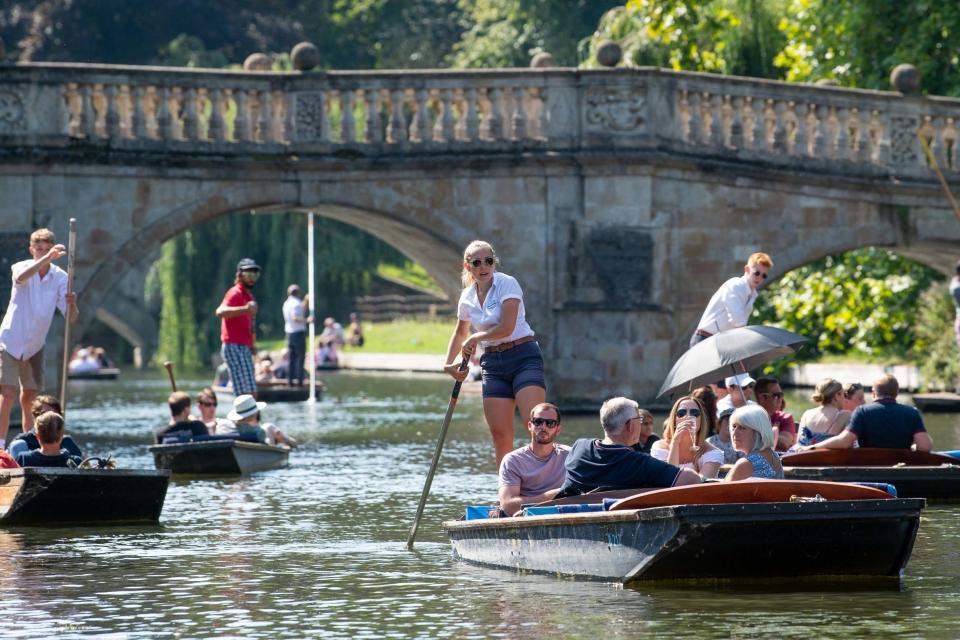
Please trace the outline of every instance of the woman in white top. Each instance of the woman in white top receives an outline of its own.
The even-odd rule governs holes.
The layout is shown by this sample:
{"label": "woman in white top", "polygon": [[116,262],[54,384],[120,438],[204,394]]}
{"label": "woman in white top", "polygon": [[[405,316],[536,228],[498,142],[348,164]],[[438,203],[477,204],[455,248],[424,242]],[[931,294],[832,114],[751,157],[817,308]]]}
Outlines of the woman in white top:
{"label": "woman in white top", "polygon": [[704,478],[716,478],[724,459],[723,452],[706,442],[707,436],[707,415],[703,403],[692,397],[686,396],[676,401],[664,425],[663,439],[654,443],[651,450],[651,456],[679,467],[693,469]]}
{"label": "woman in white top", "polygon": [[458,322],[449,343],[444,370],[458,381],[466,378],[469,369],[459,370],[461,358],[471,356],[479,346],[484,350],[480,361],[484,414],[493,439],[498,467],[503,457],[514,448],[514,414],[517,408],[525,419],[535,406],[545,401],[546,392],[542,353],[534,338],[534,332],[526,321],[522,290],[515,278],[497,271],[498,259],[490,243],[477,240],[465,247],[462,277],[464,287],[458,305]]}
{"label": "woman in white top", "polygon": [[840,382],[831,378],[822,379],[816,386],[814,394],[810,398],[821,406],[805,411],[800,420],[797,446],[807,446],[816,444],[843,431],[850,419],[851,412],[843,410],[844,395],[842,386]]}

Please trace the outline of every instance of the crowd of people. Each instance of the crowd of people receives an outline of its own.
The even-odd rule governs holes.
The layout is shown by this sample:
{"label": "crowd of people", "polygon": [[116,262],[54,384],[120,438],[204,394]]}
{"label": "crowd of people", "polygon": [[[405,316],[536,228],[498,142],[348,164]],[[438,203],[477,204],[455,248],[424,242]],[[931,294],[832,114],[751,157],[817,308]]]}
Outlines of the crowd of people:
{"label": "crowd of people", "polygon": [[298,444],[295,439],[287,435],[273,423],[261,421],[261,412],[267,407],[267,403],[257,401],[252,395],[244,394],[235,397],[231,410],[224,419],[216,416],[218,402],[216,394],[209,388],[204,388],[197,395],[196,399],[200,414],[193,415],[191,397],[185,392],[173,392],[168,399],[170,414],[169,423],[155,433],[156,444],[169,444],[217,436],[234,438],[273,445],[294,447]]}

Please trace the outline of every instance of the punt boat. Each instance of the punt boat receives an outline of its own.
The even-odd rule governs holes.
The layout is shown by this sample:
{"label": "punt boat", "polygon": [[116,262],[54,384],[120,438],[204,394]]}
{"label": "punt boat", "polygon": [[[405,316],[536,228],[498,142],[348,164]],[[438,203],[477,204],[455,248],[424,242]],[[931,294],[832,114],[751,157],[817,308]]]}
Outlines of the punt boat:
{"label": "punt boat", "polygon": [[928,412],[955,413],[960,411],[960,394],[947,392],[941,392],[939,393],[933,393],[913,394],[912,399],[913,403],[919,411]]}
{"label": "punt boat", "polygon": [[[257,399],[268,403],[283,402],[299,402],[306,401],[309,397],[309,385],[297,386],[288,386],[285,381],[257,382]],[[227,403],[232,402],[234,395],[232,386],[214,385],[213,390],[217,396],[219,401]],[[325,386],[321,381],[317,381],[315,398],[321,400]]]}
{"label": "punt boat", "polygon": [[[780,480],[748,480],[734,483],[719,483],[636,491],[635,495],[600,505],[547,503],[526,509],[523,516],[450,521],[443,523],[456,557],[475,564],[506,569],[612,582],[657,581],[851,580],[898,581],[911,554],[925,500],[897,498],[887,491],[862,485]],[[577,497],[583,502],[599,500],[597,494]],[[745,551],[732,557],[731,544]]]}
{"label": "punt boat", "polygon": [[256,472],[287,467],[290,448],[245,441],[233,438],[212,438],[178,443],[151,445],[148,450],[153,454],[156,468],[167,470],[175,474],[216,476],[233,475],[245,475]]}
{"label": "punt boat", "polygon": [[68,372],[68,379],[73,380],[114,380],[118,378],[120,371],[118,368],[108,367],[103,368],[92,371],[74,372]]}
{"label": "punt boat", "polygon": [[84,469],[37,467],[0,469],[0,525],[76,525],[139,524],[157,522],[163,506],[171,472],[133,469]]}
{"label": "punt boat", "polygon": [[865,448],[848,449],[819,449],[783,455],[781,459],[786,479],[819,481],[888,483],[895,486],[899,497],[922,497],[932,501],[960,500],[960,459],[938,453],[917,452],[905,449]]}

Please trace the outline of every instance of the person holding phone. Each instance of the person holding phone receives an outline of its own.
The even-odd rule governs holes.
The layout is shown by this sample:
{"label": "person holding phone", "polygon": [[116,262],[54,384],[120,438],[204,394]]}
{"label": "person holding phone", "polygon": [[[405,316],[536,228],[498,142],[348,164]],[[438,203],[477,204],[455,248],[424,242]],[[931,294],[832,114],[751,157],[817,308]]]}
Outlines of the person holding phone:
{"label": "person holding phone", "polygon": [[663,438],[655,443],[651,449],[651,456],[675,466],[694,470],[704,479],[716,478],[724,460],[724,453],[707,442],[708,435],[706,409],[700,401],[691,396],[684,396],[675,402],[665,423]]}
{"label": "person holding phone", "polygon": [[462,274],[463,290],[458,303],[458,321],[450,340],[443,370],[458,381],[464,380],[469,372],[468,368],[460,370],[461,357],[470,358],[480,346],[484,352],[480,360],[484,415],[492,436],[498,469],[504,456],[514,448],[514,415],[517,409],[526,418],[535,406],[545,401],[546,389],[543,358],[533,330],[526,320],[522,289],[515,278],[497,270],[499,260],[493,248],[487,241],[475,240],[465,247]]}

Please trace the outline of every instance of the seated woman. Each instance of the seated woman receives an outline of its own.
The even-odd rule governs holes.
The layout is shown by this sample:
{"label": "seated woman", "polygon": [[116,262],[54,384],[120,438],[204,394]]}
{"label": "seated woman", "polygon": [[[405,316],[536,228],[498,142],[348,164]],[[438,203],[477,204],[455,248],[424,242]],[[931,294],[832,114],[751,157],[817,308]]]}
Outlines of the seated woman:
{"label": "seated woman", "polygon": [[78,456],[73,456],[66,450],[61,448],[61,441],[63,437],[64,425],[63,417],[51,410],[42,414],[36,419],[35,428],[40,444],[40,449],[22,453],[17,456],[17,462],[22,467],[66,467],[79,464],[81,460]]}
{"label": "seated woman", "polygon": [[660,437],[653,433],[654,417],[647,409],[639,408],[640,438],[634,449],[643,453],[650,454],[652,447],[656,442],[660,441]]}
{"label": "seated woman", "polygon": [[778,456],[774,450],[774,436],[768,412],[762,407],[757,405],[747,405],[735,410],[730,418],[730,426],[731,440],[735,449],[744,455],[732,468],[723,481],[733,481],[751,478],[783,479],[783,469]]}
{"label": "seated woman", "polygon": [[[20,453],[40,449],[40,444],[35,429],[20,434],[10,442],[8,449],[14,460]],[[31,413],[35,420],[40,415],[49,411],[62,415],[62,410],[58,399],[50,395],[39,395],[34,400],[31,406]],[[82,451],[71,436],[64,435],[61,442],[61,447],[65,449],[73,456],[83,458]]]}
{"label": "seated woman", "polygon": [[[296,440],[286,435],[275,425],[271,423],[261,423],[261,412],[268,404],[264,402],[258,402],[252,395],[244,394],[234,398],[233,409],[226,417],[235,425],[234,433],[246,438],[252,437],[260,442],[273,445],[284,445],[292,448],[296,446]],[[218,426],[217,434],[223,433]]]}
{"label": "seated woman", "polygon": [[717,419],[717,432],[707,438],[707,442],[716,448],[722,451],[724,455],[724,464],[734,464],[738,459],[742,457],[741,453],[735,450],[730,438],[729,422],[730,418],[735,408],[729,407],[722,410]]}
{"label": "seated woman", "polygon": [[723,461],[723,453],[706,442],[707,434],[707,419],[706,412],[700,401],[690,396],[685,396],[676,401],[665,423],[662,439],[654,443],[651,449],[652,456],[673,465],[694,470],[703,478],[716,478]]}
{"label": "seated woman", "polygon": [[850,420],[851,412],[843,410],[844,397],[842,384],[838,381],[831,378],[822,379],[816,386],[814,394],[810,398],[821,406],[806,410],[800,418],[799,433],[797,446],[807,446],[816,444],[842,432]]}
{"label": "seated woman", "polygon": [[209,434],[214,436],[218,431],[218,427],[222,427],[222,432],[229,432],[234,430],[234,425],[228,419],[216,417],[216,410],[218,405],[218,401],[215,392],[209,387],[201,390],[197,396],[197,402],[200,414],[199,421],[203,422],[207,429]]}

